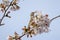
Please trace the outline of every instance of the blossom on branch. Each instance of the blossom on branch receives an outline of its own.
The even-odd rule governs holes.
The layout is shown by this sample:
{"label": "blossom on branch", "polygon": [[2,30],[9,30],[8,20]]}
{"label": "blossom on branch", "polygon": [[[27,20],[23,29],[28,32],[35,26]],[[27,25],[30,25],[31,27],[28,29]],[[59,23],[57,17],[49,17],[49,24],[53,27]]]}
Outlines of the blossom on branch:
{"label": "blossom on branch", "polygon": [[33,30],[34,28],[34,30],[36,34],[39,33],[48,32],[49,30],[50,23],[50,19],[48,18],[48,14],[44,15],[42,15],[42,13],[38,11],[35,11],[35,13],[30,13],[33,14],[30,19],[28,26],[30,26]]}
{"label": "blossom on branch", "polygon": [[20,7],[16,4],[18,4],[17,1],[19,0],[14,0],[12,3],[11,8],[10,9],[14,11],[20,9]]}
{"label": "blossom on branch", "polygon": [[17,34],[15,31],[14,36],[9,36],[8,40],[21,40],[21,39],[18,33]]}
{"label": "blossom on branch", "polygon": [[33,37],[31,36],[36,34],[35,33],[33,29],[27,32],[27,37],[30,37],[28,36]]}
{"label": "blossom on branch", "polygon": [[14,10],[18,10],[20,7],[16,4],[18,4],[17,1],[19,0],[13,0],[12,3],[8,0],[2,0],[2,4],[1,2],[0,7],[2,12],[5,11],[10,5],[10,9],[16,11]]}
{"label": "blossom on branch", "polygon": [[31,38],[33,34],[35,34],[34,30],[29,27],[27,29],[25,25],[23,29],[24,32],[23,33],[27,35],[28,38],[30,36]]}
{"label": "blossom on branch", "polygon": [[[2,0],[3,2],[0,4],[0,9],[4,13],[3,15],[2,18],[0,18],[1,20],[0,20],[0,26],[4,25],[4,24],[2,24],[2,21],[5,17],[11,18],[11,16],[9,16],[9,14],[12,9],[13,11],[19,10],[21,8],[17,5],[17,0],[13,0],[11,2],[9,0]],[[11,9],[11,10],[8,9]],[[9,11],[8,10],[9,10]]]}
{"label": "blossom on branch", "polygon": [[0,7],[2,12],[4,12],[4,11],[6,7],[6,4],[5,6],[2,2],[0,5]]}

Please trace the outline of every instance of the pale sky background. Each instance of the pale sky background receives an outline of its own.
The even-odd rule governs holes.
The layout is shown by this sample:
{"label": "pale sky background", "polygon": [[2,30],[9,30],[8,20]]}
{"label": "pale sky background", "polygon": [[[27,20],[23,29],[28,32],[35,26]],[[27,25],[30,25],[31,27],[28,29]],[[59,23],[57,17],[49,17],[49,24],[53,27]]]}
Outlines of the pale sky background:
{"label": "pale sky background", "polygon": [[[23,0],[25,1],[21,0],[19,4],[21,8],[19,9],[21,10],[11,12],[11,14],[10,14],[12,18],[8,19],[10,18],[4,18],[3,23],[5,23],[5,25],[4,26],[0,26],[0,40],[7,40],[8,35],[14,35],[15,30],[18,34],[22,35],[23,30],[22,32],[23,25],[24,27],[26,25],[27,27],[29,19],[30,18],[30,14],[31,12],[36,10],[41,11],[42,11],[43,15],[47,13],[48,14],[50,19],[58,15],[60,15],[60,0]],[[25,36],[21,39],[24,40],[60,40],[60,18],[58,18],[53,21],[52,22],[50,25],[49,29],[52,30],[47,33],[39,34],[35,36],[31,37],[33,38],[28,38]],[[1,16],[1,12],[0,15]],[[1,3],[1,0],[0,1]],[[0,18],[1,18],[2,17],[0,17]]]}

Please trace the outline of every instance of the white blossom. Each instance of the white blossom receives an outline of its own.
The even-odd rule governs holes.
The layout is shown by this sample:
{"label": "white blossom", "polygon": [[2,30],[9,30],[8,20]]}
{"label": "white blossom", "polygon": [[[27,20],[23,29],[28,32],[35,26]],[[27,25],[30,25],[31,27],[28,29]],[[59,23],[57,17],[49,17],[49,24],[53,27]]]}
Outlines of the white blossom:
{"label": "white blossom", "polygon": [[[50,26],[50,19],[48,18],[48,15],[44,15],[43,17],[42,13],[38,11],[36,11],[36,13],[34,13],[34,18],[32,18],[33,20],[31,21],[31,23],[34,22],[34,25],[32,25],[32,29],[34,29],[35,33],[37,34],[37,33],[40,33],[40,34],[44,32],[48,32],[49,31],[49,26]],[[30,25],[31,28],[31,25]],[[31,19],[30,19],[31,20]],[[34,25],[35,25],[35,26]]]}

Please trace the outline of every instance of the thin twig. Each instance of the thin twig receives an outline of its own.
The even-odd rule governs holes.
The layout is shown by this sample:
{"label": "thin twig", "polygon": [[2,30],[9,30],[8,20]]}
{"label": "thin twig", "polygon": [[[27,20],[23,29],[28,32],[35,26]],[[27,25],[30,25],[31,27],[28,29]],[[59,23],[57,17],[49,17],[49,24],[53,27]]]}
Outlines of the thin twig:
{"label": "thin twig", "polygon": [[4,19],[6,13],[9,8],[14,0],[12,0],[10,4],[6,10],[5,11],[0,21],[0,26],[3,25],[1,24],[3,19]]}
{"label": "thin twig", "polygon": [[20,39],[19,40],[21,40],[21,38],[26,34],[22,34],[18,39],[15,39],[16,40]]}
{"label": "thin twig", "polygon": [[60,15],[59,15],[55,17],[50,20],[51,23],[54,19],[55,19],[59,17],[60,17]]}
{"label": "thin twig", "polygon": [[23,34],[19,37],[21,38],[25,35],[27,34]]}

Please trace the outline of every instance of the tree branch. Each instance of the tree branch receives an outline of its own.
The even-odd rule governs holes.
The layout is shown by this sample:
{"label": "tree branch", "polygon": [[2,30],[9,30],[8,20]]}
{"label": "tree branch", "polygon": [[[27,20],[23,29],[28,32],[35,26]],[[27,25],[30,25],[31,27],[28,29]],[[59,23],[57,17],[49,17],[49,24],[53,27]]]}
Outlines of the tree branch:
{"label": "tree branch", "polygon": [[9,8],[14,0],[12,0],[10,4],[6,10],[5,11],[1,19],[0,20],[0,26],[4,24],[1,24],[3,19],[4,19],[6,13]]}

